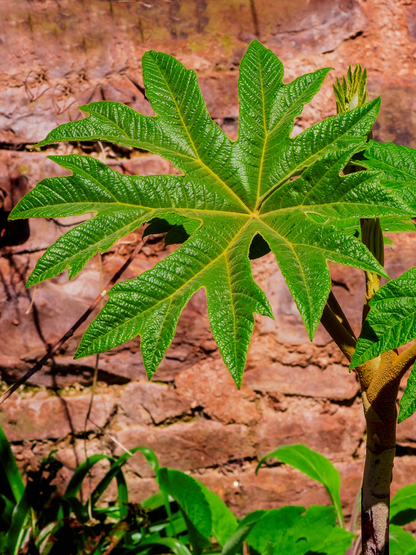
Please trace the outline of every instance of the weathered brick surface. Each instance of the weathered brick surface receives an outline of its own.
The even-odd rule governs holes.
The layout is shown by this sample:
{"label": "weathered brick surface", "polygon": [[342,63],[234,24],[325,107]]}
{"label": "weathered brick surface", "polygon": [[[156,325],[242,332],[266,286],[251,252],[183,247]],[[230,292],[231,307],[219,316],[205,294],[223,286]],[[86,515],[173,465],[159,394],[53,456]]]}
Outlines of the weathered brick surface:
{"label": "weathered brick surface", "polygon": [[[174,341],[155,376],[147,382],[137,339],[99,357],[99,382],[90,421],[85,424],[96,357],[72,360],[83,329],[30,382],[31,388],[14,395],[1,410],[0,417],[23,471],[55,447],[64,466],[57,485],[62,492],[74,469],[88,453],[122,454],[112,437],[129,449],[140,444],[154,448],[162,464],[189,472],[216,491],[239,516],[253,509],[279,507],[287,503],[306,505],[328,501],[324,488],[283,464],[262,469],[257,477],[254,472],[258,459],[278,445],[300,442],[329,456],[343,477],[341,495],[347,514],[351,509],[360,485],[364,452],[364,423],[356,379],[322,327],[311,344],[272,254],[253,262],[254,277],[269,297],[276,320],[258,317],[242,389],[238,392],[220,358],[209,328],[203,290],[197,293],[182,313]],[[122,173],[145,175],[176,172],[172,165],[156,156],[113,145],[58,145],[32,153],[29,148],[58,124],[83,117],[76,106],[102,99],[123,102],[147,115],[154,113],[141,92],[141,56],[151,48],[171,53],[196,71],[210,114],[233,140],[238,134],[237,68],[248,43],[257,36],[285,62],[287,81],[320,67],[334,67],[318,95],[295,122],[294,134],[336,110],[330,85],[352,62],[368,66],[370,95],[382,95],[381,115],[374,129],[376,139],[416,146],[415,86],[416,82],[416,6],[413,0],[264,0],[117,2],[54,0],[0,0],[0,187],[6,195],[3,209],[7,211],[42,178],[67,174],[46,156],[74,152],[94,155]],[[51,221],[31,220],[30,231],[20,223],[13,230],[16,245],[2,248],[0,260],[0,369],[4,385],[23,375],[86,309],[99,290],[98,260],[92,260],[81,274],[68,283],[66,273],[25,292],[24,281],[45,249],[81,217]],[[360,330],[364,280],[360,271],[331,264],[334,290],[355,330]],[[395,466],[393,491],[415,479],[416,418],[412,418],[398,426],[399,454]],[[138,453],[125,468],[132,500],[142,500],[156,491],[152,470]],[[386,249],[386,269],[394,278],[414,264],[414,238],[411,234],[395,237],[396,250]],[[146,245],[124,275],[129,279],[150,268],[168,254],[161,241]],[[132,246],[121,242],[103,256],[104,282],[122,265]],[[101,463],[94,468],[91,483],[85,484],[84,493],[96,484],[109,465]],[[106,500],[116,495],[115,489],[106,492]]]}

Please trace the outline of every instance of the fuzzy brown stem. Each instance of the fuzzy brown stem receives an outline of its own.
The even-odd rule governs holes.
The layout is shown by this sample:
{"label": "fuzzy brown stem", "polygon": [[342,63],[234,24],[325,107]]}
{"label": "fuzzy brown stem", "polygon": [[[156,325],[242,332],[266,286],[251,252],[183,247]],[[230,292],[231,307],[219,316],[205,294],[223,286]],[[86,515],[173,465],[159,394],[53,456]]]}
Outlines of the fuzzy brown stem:
{"label": "fuzzy brown stem", "polygon": [[403,377],[407,370],[413,365],[416,360],[416,343],[414,343],[404,351],[397,357],[393,371],[395,376],[398,376],[399,378]]}

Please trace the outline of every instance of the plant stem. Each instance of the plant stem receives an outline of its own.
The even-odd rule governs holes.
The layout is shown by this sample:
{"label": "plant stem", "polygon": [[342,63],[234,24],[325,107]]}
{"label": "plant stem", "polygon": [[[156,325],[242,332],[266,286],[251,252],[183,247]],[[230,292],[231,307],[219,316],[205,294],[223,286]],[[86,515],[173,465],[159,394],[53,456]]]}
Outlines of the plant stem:
{"label": "plant stem", "polygon": [[353,331],[349,322],[337,300],[333,292],[331,290],[327,301],[328,305],[331,309],[335,315],[353,339],[356,340],[355,332]]}
{"label": "plant stem", "polygon": [[342,352],[350,362],[355,351],[356,345],[356,339],[348,331],[343,322],[341,322],[332,309],[328,302],[324,308],[324,310],[321,318],[321,322],[326,330]]}
{"label": "plant stem", "polygon": [[[384,239],[379,218],[375,219],[360,219],[362,243],[367,246],[367,247],[381,265],[384,266]],[[365,271],[366,287],[365,300],[363,310],[363,323],[366,318],[370,309],[369,304],[374,295],[380,288],[380,276],[374,272]]]}
{"label": "plant stem", "polygon": [[395,452],[396,436],[395,438],[396,423],[395,419],[388,418],[377,421],[367,418],[367,445],[365,465],[362,489],[362,547],[363,555],[389,555],[389,522],[390,500],[390,488]]}
{"label": "plant stem", "polygon": [[[401,377],[416,357],[416,345],[406,350],[400,357],[392,350],[355,369],[360,380],[367,431],[367,446],[361,498],[362,522],[362,555],[389,555],[389,523],[390,489],[395,452],[396,438],[396,401]],[[331,295],[323,312],[321,321],[327,331],[348,360],[352,358],[356,345],[356,341],[353,331],[335,297]],[[383,266],[384,261],[383,252],[383,239],[379,220],[363,220],[361,224],[363,242]],[[380,276],[371,272],[366,272],[366,291],[363,312],[363,321],[368,314],[370,301],[380,287]]]}
{"label": "plant stem", "polygon": [[[389,555],[389,519],[390,489],[396,442],[396,401],[401,377],[416,357],[416,347],[411,347],[399,357],[396,352],[390,351],[366,363],[355,369],[360,381],[367,431],[367,445],[365,467],[362,488],[362,555]],[[368,99],[366,70],[357,65],[353,73],[350,65],[347,76],[341,82],[337,79],[334,89],[337,106],[337,113],[345,113],[359,105],[363,105]],[[338,317],[338,324],[335,323],[336,315],[332,319],[327,309],[321,321],[342,352],[351,360],[351,338],[355,339],[343,317],[332,301],[328,300],[328,304]],[[384,239],[379,219],[365,219],[360,220],[362,242],[369,250],[380,264],[384,267]],[[380,276],[376,273],[365,271],[366,290],[362,318],[364,323],[370,309],[370,302],[380,287]],[[362,169],[351,162],[344,170],[345,175]],[[359,546],[357,541],[354,553],[358,553]],[[340,330],[340,324],[345,331]],[[371,131],[368,138],[372,138]]]}

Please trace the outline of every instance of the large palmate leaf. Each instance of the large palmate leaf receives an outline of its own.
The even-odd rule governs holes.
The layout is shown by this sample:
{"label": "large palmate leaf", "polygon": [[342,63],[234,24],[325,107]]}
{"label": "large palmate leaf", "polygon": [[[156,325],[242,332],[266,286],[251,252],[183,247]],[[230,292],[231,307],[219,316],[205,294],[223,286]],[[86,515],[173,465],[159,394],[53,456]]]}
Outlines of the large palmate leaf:
{"label": "large palmate leaf", "polygon": [[66,140],[111,141],[155,152],[173,163],[184,175],[141,177],[120,175],[94,159],[75,155],[52,157],[57,163],[72,171],[72,176],[44,180],[18,204],[11,218],[67,216],[94,212],[96,216],[67,233],[43,254],[27,285],[32,285],[68,269],[71,279],[99,249],[102,253],[128,232],[151,220],[164,221],[168,227],[183,225],[186,240],[175,252],[136,279],[115,285],[104,308],[84,336],[76,357],[108,350],[140,334],[144,363],[149,376],[154,373],[172,339],[179,316],[192,294],[205,287],[211,328],[224,360],[237,384],[240,385],[256,313],[272,316],[268,300],[252,278],[248,254],[257,240],[256,257],[266,243],[272,249],[311,338],[315,333],[331,286],[327,260],[387,275],[360,241],[330,224],[338,219],[389,216],[406,218],[410,212],[407,204],[379,185],[378,173],[365,171],[341,177],[342,170],[352,156],[365,148],[365,141],[379,110],[379,100],[318,123],[291,140],[294,119],[319,89],[328,70],[319,70],[283,85],[283,66],[273,53],[254,40],[241,63],[239,83],[240,117],[238,141],[232,142],[210,118],[198,86],[196,74],[168,55],[151,51],[143,56],[143,75],[146,93],[157,116],[144,116],[123,105],[103,101],[82,107],[89,117],[57,127],[40,145]]}

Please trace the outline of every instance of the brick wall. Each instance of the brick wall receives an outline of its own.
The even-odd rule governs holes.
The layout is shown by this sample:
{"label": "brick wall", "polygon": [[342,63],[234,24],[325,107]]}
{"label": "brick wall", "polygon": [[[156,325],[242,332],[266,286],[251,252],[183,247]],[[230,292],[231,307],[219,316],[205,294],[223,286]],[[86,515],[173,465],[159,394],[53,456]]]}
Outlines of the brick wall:
{"label": "brick wall", "polygon": [[[253,262],[254,276],[266,292],[274,309],[275,321],[258,316],[242,391],[237,391],[220,358],[210,332],[203,291],[195,295],[182,314],[174,341],[153,380],[147,382],[137,339],[99,357],[99,385],[85,436],[84,430],[96,357],[72,361],[80,335],[70,340],[55,358],[1,408],[0,419],[23,470],[54,448],[64,467],[58,487],[63,488],[77,464],[89,453],[122,453],[111,436],[128,448],[141,444],[154,448],[162,464],[190,472],[223,497],[238,516],[255,509],[277,507],[287,503],[327,503],[326,493],[311,481],[285,466],[263,469],[257,478],[253,473],[259,457],[280,444],[302,442],[328,456],[342,473],[342,500],[348,513],[359,489],[364,455],[364,424],[357,380],[322,328],[310,344],[297,311],[272,254]],[[46,157],[50,154],[78,152],[93,154],[120,172],[144,175],[175,172],[173,166],[156,156],[112,145],[65,144],[33,152],[28,149],[57,125],[82,117],[76,106],[103,99],[123,102],[147,115],[153,112],[141,93],[141,55],[151,48],[173,54],[188,66],[195,69],[212,118],[234,139],[238,128],[237,82],[239,63],[248,43],[256,36],[286,64],[286,81],[321,67],[334,67],[322,89],[295,124],[295,133],[336,111],[330,85],[352,62],[368,66],[370,96],[382,95],[382,112],[374,130],[376,139],[416,146],[416,2],[411,0],[212,0],[120,2],[52,0],[0,0],[0,188],[6,195],[3,210],[7,211],[42,178],[61,174],[62,170]],[[0,265],[0,368],[4,388],[26,371],[69,328],[99,292],[99,262],[94,258],[80,275],[68,283],[66,273],[27,291],[23,282],[47,246],[83,217],[62,220],[30,220],[30,230],[20,222],[4,236]],[[336,294],[358,331],[364,281],[360,272],[331,264]],[[398,456],[396,460],[393,489],[415,480],[416,419],[412,417],[398,427]],[[126,468],[132,499],[139,501],[156,490],[151,472],[137,453]],[[409,234],[396,238],[396,251],[386,250],[386,269],[394,278],[413,265],[415,241]],[[124,276],[131,279],[168,254],[159,240],[145,246]],[[103,256],[104,282],[119,268],[130,251],[133,233]],[[96,469],[96,481],[104,469]]]}

